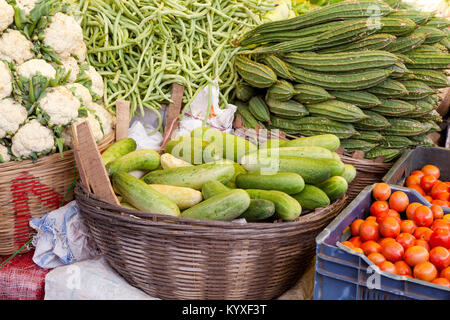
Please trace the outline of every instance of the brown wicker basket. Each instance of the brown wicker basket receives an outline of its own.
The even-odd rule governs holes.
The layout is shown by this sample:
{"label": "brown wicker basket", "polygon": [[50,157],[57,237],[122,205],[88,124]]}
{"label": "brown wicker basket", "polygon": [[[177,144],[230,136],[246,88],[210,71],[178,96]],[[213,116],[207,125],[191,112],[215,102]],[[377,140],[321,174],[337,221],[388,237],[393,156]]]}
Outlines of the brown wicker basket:
{"label": "brown wicker basket", "polygon": [[315,237],[343,210],[346,200],[345,196],[329,206],[304,215],[293,222],[271,223],[239,223],[189,219],[160,215],[151,215],[123,208],[100,200],[79,183],[75,189],[75,197],[81,209],[82,215],[96,243],[109,264],[132,285],[152,296],[163,299],[214,299],[219,300],[240,299],[271,299],[279,296],[296,283],[309,265],[315,254]]}
{"label": "brown wicker basket", "polygon": [[[0,165],[0,255],[7,255],[12,254],[22,247],[31,237],[34,233],[33,229],[29,227],[29,221],[33,218],[43,216],[46,212],[58,208],[63,200],[67,202],[73,200],[73,191],[67,192],[77,175],[73,151],[69,150],[63,153],[63,158],[60,157],[59,153],[43,157],[34,163],[30,160],[19,162],[8,162]],[[99,149],[103,151],[114,142],[114,131],[99,143]]]}
{"label": "brown wicker basket", "polygon": [[342,160],[346,164],[351,164],[356,168],[357,172],[355,179],[350,183],[347,192],[347,196],[348,196],[346,204],[349,204],[366,186],[371,185],[375,183],[381,182],[383,177],[389,170],[393,166],[393,162],[385,163],[381,161],[377,161],[362,159],[346,153],[340,155]]}

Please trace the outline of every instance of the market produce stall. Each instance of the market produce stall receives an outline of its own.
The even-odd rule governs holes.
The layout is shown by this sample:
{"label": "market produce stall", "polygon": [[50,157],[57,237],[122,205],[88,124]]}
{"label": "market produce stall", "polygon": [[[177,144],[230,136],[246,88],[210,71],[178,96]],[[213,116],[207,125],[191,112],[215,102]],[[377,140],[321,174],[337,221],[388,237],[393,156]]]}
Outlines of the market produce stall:
{"label": "market produce stall", "polygon": [[[33,262],[45,268],[65,266],[101,255],[111,268],[129,284],[155,299],[276,299],[298,284],[311,290],[314,278],[301,279],[316,260],[315,299],[371,299],[405,297],[412,299],[447,298],[446,261],[427,260],[440,274],[432,279],[418,275],[413,281],[395,268],[380,267],[370,259],[366,242],[380,239],[361,239],[359,231],[344,239],[341,231],[356,219],[373,219],[365,216],[369,209],[379,229],[389,222],[412,221],[418,229],[429,228],[426,233],[403,232],[416,239],[431,235],[433,221],[442,229],[448,229],[449,194],[446,137],[448,118],[449,23],[443,9],[431,12],[409,1],[392,0],[300,1],[283,0],[219,1],[134,1],[42,0],[38,1],[0,0],[6,16],[0,27],[0,149],[0,255],[20,255],[36,246]],[[405,283],[404,289],[365,288],[359,278],[356,290],[341,267],[332,265],[330,255],[344,257],[341,264],[365,262],[384,277]],[[422,213],[412,216],[396,197],[381,199],[367,190],[389,178],[390,189],[407,193],[408,201],[420,203],[424,211],[436,212],[436,216],[423,222]],[[394,258],[380,249],[376,252],[391,264],[404,260],[409,268],[414,268],[404,256]],[[430,242],[426,253],[434,257],[434,246],[443,256],[450,248]],[[391,213],[378,216],[372,213],[372,195],[378,205]]]}

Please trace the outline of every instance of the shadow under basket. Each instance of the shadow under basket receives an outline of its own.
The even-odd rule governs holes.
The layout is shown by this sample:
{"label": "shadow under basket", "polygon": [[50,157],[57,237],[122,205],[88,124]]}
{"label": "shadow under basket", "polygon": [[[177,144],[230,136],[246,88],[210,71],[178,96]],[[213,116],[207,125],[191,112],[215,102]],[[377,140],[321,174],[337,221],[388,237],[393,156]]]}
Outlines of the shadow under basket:
{"label": "shadow under basket", "polygon": [[207,300],[266,300],[276,298],[294,285],[306,270],[315,254],[315,238],[344,208],[346,197],[342,197],[330,205],[299,217],[296,221],[290,222],[260,223],[241,223],[190,219],[154,214],[149,214],[123,208],[100,200],[79,183],[75,189],[75,197],[81,209],[82,216],[102,254],[112,267],[129,283],[155,298],[171,300],[194,299]]}
{"label": "shadow under basket", "polygon": [[[20,162],[14,161],[0,164],[0,255],[9,255],[14,253],[18,250],[36,233],[29,225],[29,221],[34,218],[43,216],[48,212],[59,208],[63,200],[67,203],[73,200],[73,190],[68,190],[78,176],[73,150],[64,151],[63,158],[57,153],[39,158],[37,162],[27,160]],[[99,150],[103,151],[114,142],[115,133],[111,133],[98,144]],[[21,253],[27,252],[30,248],[24,248]]]}

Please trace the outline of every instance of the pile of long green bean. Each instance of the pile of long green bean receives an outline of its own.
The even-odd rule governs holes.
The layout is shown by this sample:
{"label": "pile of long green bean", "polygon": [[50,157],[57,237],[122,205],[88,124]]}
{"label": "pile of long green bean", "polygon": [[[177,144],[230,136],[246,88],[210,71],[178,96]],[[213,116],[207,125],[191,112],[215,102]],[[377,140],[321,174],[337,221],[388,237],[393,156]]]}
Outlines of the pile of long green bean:
{"label": "pile of long green bean", "polygon": [[261,23],[261,17],[269,10],[275,8],[272,0],[204,0],[200,1],[184,0],[106,0],[75,0],[76,8],[74,12],[79,18],[83,31],[88,50],[88,61],[104,78],[106,89],[104,95],[105,107],[114,112],[115,99],[126,99],[131,101],[131,114],[144,113],[145,107],[157,111],[162,105],[170,102],[171,84],[178,83],[185,86],[184,103],[188,106],[199,89],[219,78],[221,105],[225,104],[238,79],[233,67],[233,57],[239,49],[232,43],[247,30]]}

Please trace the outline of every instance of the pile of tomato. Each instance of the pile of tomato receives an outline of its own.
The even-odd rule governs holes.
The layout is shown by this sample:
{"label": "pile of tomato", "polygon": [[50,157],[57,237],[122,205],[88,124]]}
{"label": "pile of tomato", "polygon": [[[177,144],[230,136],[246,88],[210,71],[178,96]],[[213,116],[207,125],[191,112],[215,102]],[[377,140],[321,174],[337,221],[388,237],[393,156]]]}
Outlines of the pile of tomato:
{"label": "pile of tomato", "polygon": [[427,165],[423,166],[421,170],[416,170],[412,172],[410,176],[406,179],[405,183],[406,187],[417,190],[424,197],[432,204],[438,205],[444,207],[450,207],[449,203],[450,199],[450,182],[444,182],[439,180],[440,176],[440,169],[433,165]]}
{"label": "pile of tomato", "polygon": [[392,192],[391,188],[386,183],[380,183],[374,186],[372,194],[374,200],[370,207],[370,215],[365,219],[357,219],[349,226],[352,237],[348,240],[341,243],[356,251],[365,254],[370,260],[382,270],[400,275],[414,278],[445,286],[450,287],[450,214],[445,214],[441,206],[434,204],[429,207],[416,202],[410,203],[408,195],[401,191]]}

